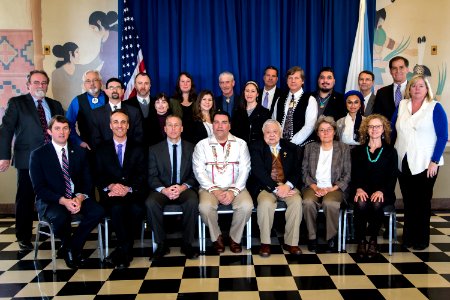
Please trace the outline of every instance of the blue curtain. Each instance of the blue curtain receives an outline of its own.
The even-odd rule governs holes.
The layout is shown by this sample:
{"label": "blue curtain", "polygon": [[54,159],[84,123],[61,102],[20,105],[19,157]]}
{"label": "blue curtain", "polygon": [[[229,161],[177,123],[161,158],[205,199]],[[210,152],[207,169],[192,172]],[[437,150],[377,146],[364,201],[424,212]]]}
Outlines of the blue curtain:
{"label": "blue curtain", "polygon": [[[336,73],[336,91],[344,90],[358,20],[359,0],[194,0],[153,0],[149,1],[127,0],[134,16],[141,43],[146,68],[152,77],[152,94],[162,91],[172,95],[179,72],[186,71],[193,75],[197,91],[210,88],[215,94],[219,94],[218,75],[226,70],[234,74],[236,83],[235,92],[240,93],[242,85],[249,79],[262,84],[263,69],[268,65],[274,65],[280,70],[278,86],[286,88],[285,72],[292,66],[299,65],[306,71],[305,90],[311,91],[316,89],[316,78],[321,66],[332,66]],[[374,21],[376,0],[366,0],[370,26],[374,29]],[[119,0],[119,12],[122,12],[122,1]],[[371,30],[371,43],[374,38]]]}

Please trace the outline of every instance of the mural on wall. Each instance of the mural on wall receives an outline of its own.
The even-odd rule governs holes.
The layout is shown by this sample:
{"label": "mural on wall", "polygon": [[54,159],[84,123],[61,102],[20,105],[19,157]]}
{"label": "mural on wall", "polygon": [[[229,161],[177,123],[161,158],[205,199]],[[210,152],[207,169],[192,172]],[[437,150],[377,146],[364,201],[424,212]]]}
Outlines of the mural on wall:
{"label": "mural on wall", "polygon": [[0,30],[0,124],[8,101],[12,97],[28,92],[26,85],[26,75],[34,68],[33,53],[34,55],[32,32],[31,30]]}
{"label": "mural on wall", "polygon": [[[427,35],[435,34],[437,32],[425,32],[426,28],[433,28],[433,26],[425,27],[421,26],[417,26],[421,30],[415,30],[410,21],[411,16],[407,14],[402,5],[409,5],[415,7],[415,11],[422,11],[415,3],[407,2],[400,0],[377,0],[376,27],[374,36],[373,55],[373,71],[375,75],[375,90],[392,82],[392,79],[389,72],[389,60],[398,55],[406,57],[410,63],[407,78],[409,79],[416,74],[423,74],[429,77],[433,84],[433,91],[437,99],[440,100],[444,91],[446,82],[447,66],[446,62],[441,62],[438,64],[428,61],[429,57],[425,55],[427,47]],[[399,26],[387,22],[392,19],[403,24],[401,28],[410,30],[407,32],[401,32],[402,38],[397,40],[393,35],[399,36]],[[423,15],[418,14],[415,18],[419,18]],[[417,5],[426,5],[422,2]],[[425,20],[429,23],[433,20]],[[426,10],[425,6],[422,9]],[[412,35],[417,33],[417,36]],[[438,19],[437,22],[442,21]]]}

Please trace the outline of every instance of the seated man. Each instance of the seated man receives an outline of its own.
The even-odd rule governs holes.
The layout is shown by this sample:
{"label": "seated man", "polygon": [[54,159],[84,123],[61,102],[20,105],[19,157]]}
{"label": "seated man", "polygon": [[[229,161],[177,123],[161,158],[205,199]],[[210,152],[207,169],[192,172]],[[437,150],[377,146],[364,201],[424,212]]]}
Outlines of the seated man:
{"label": "seated man", "polygon": [[[86,151],[79,146],[67,143],[70,132],[69,122],[64,116],[56,115],[50,120],[47,131],[52,139],[51,143],[46,144],[32,152],[30,160],[30,176],[36,196],[36,206],[40,217],[52,224],[55,235],[62,240],[62,246],[57,255],[63,255],[66,265],[70,268],[78,268],[84,261],[81,255],[81,251],[90,232],[97,226],[104,214],[104,210],[94,199],[87,196],[91,189],[91,178],[86,157]],[[71,227],[72,215],[80,213],[82,217],[81,222],[72,236]]]}
{"label": "seated man", "polygon": [[203,220],[209,228],[211,240],[213,241],[215,250],[218,254],[224,252],[224,245],[223,238],[218,223],[218,216],[217,209],[219,203],[225,205],[232,205],[234,211],[233,218],[230,230],[230,250],[234,253],[238,253],[242,251],[240,243],[245,225],[251,215],[253,207],[253,203],[250,195],[245,188],[246,183],[250,170],[250,158],[247,146],[245,142],[229,133],[231,128],[230,123],[230,118],[227,112],[220,111],[215,114],[213,120],[213,134],[210,138],[206,138],[202,140],[196,145],[193,156],[193,165],[194,173],[200,185],[199,196],[200,203],[199,208],[200,214]]}
{"label": "seated man", "polygon": [[197,258],[199,254],[193,247],[195,227],[198,214],[198,197],[195,189],[198,185],[195,179],[192,169],[192,155],[195,147],[192,144],[181,139],[181,134],[183,130],[182,121],[178,116],[170,115],[166,118],[164,129],[168,139],[149,148],[149,187],[155,191],[151,192],[146,201],[147,213],[155,235],[155,241],[159,245],[153,256],[154,260],[161,258],[170,251],[165,240],[165,234],[163,224],[163,216],[164,206],[170,204],[177,204],[181,205],[183,212],[183,245],[180,250],[190,259]]}
{"label": "seated man", "polygon": [[299,147],[292,143],[286,140],[280,140],[282,129],[280,123],[272,119],[268,119],[263,125],[264,141],[258,141],[250,145],[251,163],[254,193],[258,201],[257,212],[258,223],[260,230],[261,245],[259,254],[264,257],[270,256],[270,247],[271,241],[270,234],[273,223],[274,215],[278,200],[284,201],[287,206],[286,215],[286,222],[283,249],[287,251],[291,254],[298,255],[302,253],[298,246],[299,238],[300,225],[302,218],[302,207],[301,198],[299,192],[295,187],[300,178],[300,172],[301,166],[299,158]]}
{"label": "seated man", "polygon": [[143,202],[148,192],[146,181],[147,176],[146,167],[146,159],[144,153],[144,149],[132,141],[127,139],[127,131],[129,127],[129,122],[128,115],[122,110],[118,109],[111,113],[110,122],[110,127],[113,133],[113,140],[106,141],[98,146],[96,150],[96,170],[97,174],[96,179],[100,197],[100,202],[105,208],[110,215],[112,227],[116,234],[117,242],[117,247],[106,260],[119,269],[127,268],[133,259],[132,252],[135,234],[141,226],[144,215]]}

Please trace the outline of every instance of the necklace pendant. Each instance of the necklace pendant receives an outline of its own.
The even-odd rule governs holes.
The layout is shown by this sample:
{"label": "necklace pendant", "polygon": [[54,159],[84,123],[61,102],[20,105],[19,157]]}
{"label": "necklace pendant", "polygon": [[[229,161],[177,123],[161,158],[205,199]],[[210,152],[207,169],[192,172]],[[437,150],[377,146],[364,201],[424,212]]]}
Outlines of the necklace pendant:
{"label": "necklace pendant", "polygon": [[320,108],[324,108],[324,104],[320,104]]}
{"label": "necklace pendant", "polygon": [[99,102],[98,98],[94,97],[93,99],[92,97],[92,102],[93,104],[97,104]]}

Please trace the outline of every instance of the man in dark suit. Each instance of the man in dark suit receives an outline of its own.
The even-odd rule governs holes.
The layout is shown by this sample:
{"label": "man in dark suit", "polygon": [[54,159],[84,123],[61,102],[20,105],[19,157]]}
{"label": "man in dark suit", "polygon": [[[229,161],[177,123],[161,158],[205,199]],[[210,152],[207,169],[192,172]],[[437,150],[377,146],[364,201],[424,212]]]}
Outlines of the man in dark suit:
{"label": "man in dark suit", "polygon": [[[84,260],[81,256],[81,251],[89,234],[98,224],[104,214],[104,210],[89,194],[91,190],[91,178],[86,157],[86,150],[76,145],[67,144],[70,131],[69,121],[64,116],[58,115],[50,119],[48,132],[53,141],[31,152],[30,165],[30,176],[36,195],[36,205],[40,218],[45,220],[52,224],[55,235],[61,239],[62,246],[57,255],[63,255],[68,268],[77,268]],[[81,222],[72,236],[71,234],[72,216],[76,214],[82,215]]]}
{"label": "man in dark suit", "polygon": [[393,79],[393,83],[378,90],[377,93],[373,110],[373,114],[374,113],[380,114],[384,116],[389,120],[391,120],[394,112],[405,93],[407,82],[407,76],[409,69],[409,61],[405,58],[401,56],[396,56],[389,61],[389,65],[390,73]]}
{"label": "man in dark suit", "polygon": [[[15,215],[16,219],[16,236],[21,250],[29,250],[33,249],[31,242],[33,216],[35,196],[29,174],[29,162],[31,150],[32,151],[50,140],[47,131],[47,124],[53,115],[63,115],[64,111],[60,103],[52,99],[45,97],[49,82],[49,78],[45,71],[35,70],[29,73],[27,82],[28,94],[11,98],[9,102],[0,126],[0,172],[4,172],[9,168],[12,157],[12,164],[17,168],[17,186]],[[11,153],[12,141],[15,135],[14,154]]]}
{"label": "man in dark suit", "polygon": [[112,264],[119,269],[127,268],[133,259],[132,252],[135,234],[142,223],[144,212],[143,202],[148,192],[146,181],[147,176],[146,163],[146,159],[143,148],[132,140],[127,138],[127,133],[129,126],[129,121],[128,116],[123,110],[117,109],[111,113],[110,120],[110,128],[113,134],[111,140],[103,142],[96,149],[96,176],[97,186],[100,196],[100,202],[105,208],[110,215],[112,227],[116,234],[117,240],[117,247],[107,259],[107,262]]}
{"label": "man in dark suit", "polygon": [[164,129],[167,135],[167,140],[161,142],[149,148],[149,186],[153,190],[149,195],[146,201],[148,216],[155,234],[155,239],[158,246],[154,254],[153,259],[160,259],[170,251],[165,240],[165,235],[163,223],[163,216],[164,206],[172,203],[181,205],[183,212],[183,245],[180,251],[185,254],[187,258],[192,259],[198,257],[198,251],[191,246],[193,242],[199,202],[196,190],[198,184],[194,176],[192,168],[192,155],[195,147],[190,143],[181,139],[181,135],[183,128],[181,119],[178,116],[172,115],[166,118],[166,123]]}
{"label": "man in dark suit", "polygon": [[287,84],[289,88],[289,92],[281,97],[277,103],[273,113],[272,118],[277,120],[282,126],[283,131],[282,138],[286,139],[297,145],[301,145],[308,142],[308,138],[313,132],[317,117],[317,103],[315,98],[309,94],[304,92],[303,87],[305,75],[303,69],[295,65],[288,70],[286,76]]}
{"label": "man in dark suit", "polygon": [[264,82],[264,88],[258,97],[258,103],[261,103],[262,106],[270,110],[270,115],[272,116],[275,106],[277,102],[281,95],[281,90],[276,86],[278,79],[278,69],[273,66],[269,66],[265,68],[263,80]]}
{"label": "man in dark suit", "polygon": [[92,135],[94,148],[103,142],[111,140],[114,137],[110,127],[110,117],[112,112],[118,109],[122,110],[128,115],[129,121],[129,127],[127,134],[128,139],[137,143],[142,143],[143,139],[143,131],[141,114],[137,108],[127,105],[123,105],[121,100],[124,93],[124,87],[122,82],[117,78],[110,78],[107,82],[105,92],[107,95],[109,100],[107,104],[99,108],[92,111],[92,116],[93,130]]}
{"label": "man in dark suit", "polygon": [[217,111],[224,111],[228,113],[232,118],[234,110],[238,109],[240,100],[238,95],[235,94],[233,89],[235,85],[234,75],[230,72],[226,71],[219,74],[219,85],[222,91],[222,95],[215,97],[215,106]]}
{"label": "man in dark suit", "polygon": [[250,144],[249,148],[251,157],[251,173],[254,180],[252,195],[258,201],[257,212],[258,224],[260,229],[261,245],[259,254],[264,257],[268,257],[271,252],[270,246],[271,242],[270,234],[271,232],[277,200],[284,201],[287,206],[286,215],[286,222],[283,249],[294,255],[300,255],[303,251],[298,247],[300,226],[302,218],[302,200],[298,190],[294,187],[298,182],[300,178],[300,147],[285,140],[280,139],[282,132],[281,126],[277,120],[269,119],[263,124],[264,141],[260,141]]}
{"label": "man in dark suit", "polygon": [[318,107],[318,113],[317,117],[321,116],[321,115],[333,117],[335,121],[347,115],[346,103],[344,99],[342,94],[337,92],[334,90],[335,82],[334,72],[331,67],[323,67],[320,72],[318,76],[317,82],[318,90],[313,94],[317,101]]}
{"label": "man in dark suit", "polygon": [[376,97],[372,90],[374,82],[375,77],[372,71],[364,70],[359,73],[358,78],[358,84],[360,92],[363,94],[364,98],[364,116],[368,116],[373,113],[372,112]]}
{"label": "man in dark suit", "polygon": [[130,98],[123,102],[127,107],[128,105],[134,107],[140,111],[142,121],[143,133],[143,145],[147,150],[150,145],[152,131],[156,130],[155,129],[156,112],[154,106],[154,98],[150,95],[151,81],[151,76],[147,73],[141,72],[136,75],[135,80],[135,84],[136,96]]}

